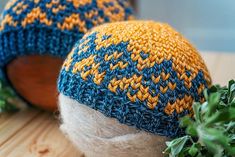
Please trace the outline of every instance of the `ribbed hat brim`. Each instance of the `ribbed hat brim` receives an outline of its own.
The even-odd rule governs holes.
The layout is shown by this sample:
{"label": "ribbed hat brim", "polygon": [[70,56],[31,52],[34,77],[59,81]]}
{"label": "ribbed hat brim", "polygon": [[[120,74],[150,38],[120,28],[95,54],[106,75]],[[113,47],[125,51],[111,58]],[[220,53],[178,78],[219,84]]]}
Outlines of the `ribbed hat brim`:
{"label": "ribbed hat brim", "polygon": [[65,58],[67,55],[71,50],[75,42],[80,39],[83,35],[82,33],[77,33],[77,34],[66,31],[62,32],[61,30],[49,28],[45,27],[46,28],[38,28],[34,26],[35,27],[29,27],[26,29],[13,30],[9,31],[1,32],[0,35],[0,67],[2,67],[18,56],[38,54],[41,55],[45,55],[45,54],[58,57]]}

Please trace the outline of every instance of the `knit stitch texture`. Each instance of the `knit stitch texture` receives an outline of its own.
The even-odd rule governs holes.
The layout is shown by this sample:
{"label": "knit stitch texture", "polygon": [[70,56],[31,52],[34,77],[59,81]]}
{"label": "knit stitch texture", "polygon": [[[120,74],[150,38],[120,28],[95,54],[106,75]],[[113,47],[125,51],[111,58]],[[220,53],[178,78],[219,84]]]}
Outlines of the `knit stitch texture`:
{"label": "knit stitch texture", "polygon": [[60,57],[65,57],[71,50],[75,42],[79,39],[92,27],[103,23],[118,21],[127,20],[132,18],[132,10],[126,0],[11,0],[6,6],[1,16],[0,33],[0,67],[5,65],[17,56],[35,54],[47,54]]}
{"label": "knit stitch texture", "polygon": [[184,134],[183,130],[179,128],[179,118],[187,114],[192,115],[192,105],[193,101],[203,101],[203,90],[211,85],[211,79],[203,60],[194,47],[183,37],[172,28],[166,24],[157,23],[152,21],[131,21],[127,22],[117,22],[96,27],[82,38],[76,45],[65,61],[61,71],[58,83],[59,92],[77,101],[103,113],[105,116],[116,118],[122,123],[153,133],[170,137],[175,137]]}

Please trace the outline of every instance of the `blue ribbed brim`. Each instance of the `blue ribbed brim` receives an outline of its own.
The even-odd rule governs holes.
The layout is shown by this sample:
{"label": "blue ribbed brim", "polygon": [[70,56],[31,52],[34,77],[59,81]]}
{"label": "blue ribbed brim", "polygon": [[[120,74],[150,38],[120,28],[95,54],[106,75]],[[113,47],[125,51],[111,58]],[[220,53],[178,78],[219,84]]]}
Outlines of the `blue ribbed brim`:
{"label": "blue ribbed brim", "polygon": [[1,32],[0,35],[0,67],[4,67],[7,64],[12,60],[17,57],[25,55],[29,55],[38,54],[43,55],[45,54],[58,57],[65,58],[67,55],[71,50],[75,42],[81,38],[84,34],[82,33],[72,33],[68,31],[66,31],[62,32],[61,30],[49,28],[45,27],[46,28],[38,28],[34,26],[30,27],[27,27],[27,29],[12,30],[7,32]]}

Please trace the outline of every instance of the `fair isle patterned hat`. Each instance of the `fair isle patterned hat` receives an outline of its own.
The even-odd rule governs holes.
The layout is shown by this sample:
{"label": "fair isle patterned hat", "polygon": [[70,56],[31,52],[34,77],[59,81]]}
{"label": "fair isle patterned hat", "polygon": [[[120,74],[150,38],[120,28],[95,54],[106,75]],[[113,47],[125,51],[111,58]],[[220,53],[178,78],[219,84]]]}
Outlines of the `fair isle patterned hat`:
{"label": "fair isle patterned hat", "polygon": [[24,55],[38,54],[42,55],[47,54],[54,56],[65,57],[71,49],[74,43],[79,39],[92,27],[103,23],[126,20],[132,18],[132,10],[126,0],[11,0],[6,6],[1,16],[0,33],[0,67],[5,65],[16,57]]}
{"label": "fair isle patterned hat", "polygon": [[[93,28],[91,32],[87,33],[76,45],[65,61],[60,74],[58,82],[58,89],[61,94],[103,114],[107,117],[113,118],[117,120],[121,123],[151,133],[161,135],[168,137],[176,137],[185,133],[179,127],[179,118],[185,115],[192,115],[192,105],[193,101],[203,101],[203,90],[211,85],[211,79],[206,66],[203,60],[195,48],[181,35],[168,25],[149,21],[126,21],[106,24]],[[65,108],[66,103],[62,106],[61,109]]]}

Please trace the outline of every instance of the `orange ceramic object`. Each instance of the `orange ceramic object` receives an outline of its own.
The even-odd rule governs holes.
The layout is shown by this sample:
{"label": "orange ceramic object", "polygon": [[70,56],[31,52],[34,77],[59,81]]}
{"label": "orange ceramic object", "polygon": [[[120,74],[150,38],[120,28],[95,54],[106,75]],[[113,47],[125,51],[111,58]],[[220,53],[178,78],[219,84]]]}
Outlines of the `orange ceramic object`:
{"label": "orange ceramic object", "polygon": [[43,109],[51,111],[55,111],[57,108],[57,96],[56,83],[60,68],[63,63],[62,59],[50,56],[30,55],[32,56],[23,56],[16,59],[11,62],[7,67],[6,71],[9,79],[11,83],[17,92],[30,103]]}

